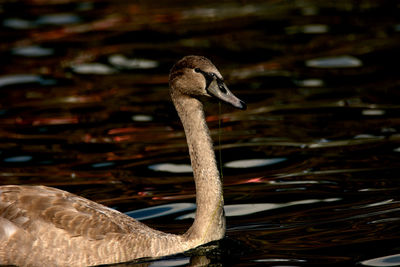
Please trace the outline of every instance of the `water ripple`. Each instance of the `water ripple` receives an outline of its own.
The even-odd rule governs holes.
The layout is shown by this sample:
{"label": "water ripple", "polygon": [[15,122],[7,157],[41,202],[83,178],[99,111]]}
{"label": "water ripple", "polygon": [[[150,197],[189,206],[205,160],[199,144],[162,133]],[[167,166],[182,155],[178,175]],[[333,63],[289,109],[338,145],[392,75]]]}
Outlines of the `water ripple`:
{"label": "water ripple", "polygon": [[173,204],[168,204],[151,207],[128,212],[126,212],[127,215],[134,218],[138,220],[144,220],[149,219],[156,218],[169,215],[187,211],[191,211],[195,209],[197,206],[193,203],[171,203]]}
{"label": "water ripple", "polygon": [[164,259],[153,261],[147,266],[151,267],[164,267],[183,266],[188,266],[188,265],[190,262],[190,257],[187,257],[183,258],[176,258]]}
{"label": "water ripple", "polygon": [[396,254],[392,255],[381,257],[371,259],[360,262],[361,265],[368,266],[384,267],[395,266],[399,266],[400,264],[400,254]]}
{"label": "water ripple", "polygon": [[54,54],[54,49],[50,48],[45,48],[40,46],[34,45],[30,46],[26,46],[18,47],[12,49],[12,53],[19,56],[32,57],[42,57],[49,56]]}
{"label": "water ripple", "polygon": [[131,59],[124,56],[124,55],[117,54],[115,55],[111,55],[108,60],[111,64],[120,69],[150,69],[158,67],[158,62],[153,60],[145,59],[137,59],[135,58]]}
{"label": "water ripple", "polygon": [[[328,198],[326,199],[308,199],[283,203],[262,203],[240,204],[228,204],[224,206],[225,213],[227,217],[244,216],[260,212],[268,211],[270,210],[289,207],[294,206],[301,205],[305,205],[319,203],[326,203],[340,201],[340,198]],[[189,214],[183,215],[177,218],[178,220],[192,218],[196,217],[194,212]]]}
{"label": "water ripple", "polygon": [[306,66],[316,68],[348,68],[361,67],[363,62],[359,59],[355,57],[346,55],[342,55],[344,56],[328,57],[311,59],[305,62]]}
{"label": "water ripple", "polygon": [[84,74],[103,75],[108,75],[113,74],[117,72],[117,70],[107,65],[100,63],[84,63],[80,64],[77,64],[72,66],[72,70],[77,73],[80,74]]}
{"label": "water ripple", "polygon": [[250,168],[261,167],[276,164],[284,161],[288,159],[285,158],[274,158],[270,159],[250,159],[238,160],[225,163],[224,167],[233,168]]}
{"label": "water ripple", "polygon": [[43,85],[52,85],[56,84],[56,80],[50,79],[46,79],[38,75],[32,74],[12,74],[14,75],[10,75],[0,76],[0,88],[3,87],[14,85],[19,85],[23,84],[36,83]]}
{"label": "water ripple", "polygon": [[149,165],[148,167],[150,170],[157,171],[175,173],[187,173],[192,172],[192,169],[190,165],[186,164],[182,164],[164,163],[159,163],[161,164],[157,164]]}

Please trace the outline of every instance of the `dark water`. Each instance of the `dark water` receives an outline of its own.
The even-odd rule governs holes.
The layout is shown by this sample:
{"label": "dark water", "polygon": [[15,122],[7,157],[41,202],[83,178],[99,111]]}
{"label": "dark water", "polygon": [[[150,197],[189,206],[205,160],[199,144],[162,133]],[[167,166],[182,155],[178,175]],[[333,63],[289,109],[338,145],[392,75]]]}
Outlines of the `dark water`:
{"label": "dark water", "polygon": [[199,262],[225,266],[293,266],[326,265],[391,266],[400,265],[400,80],[399,76],[400,4],[396,1],[306,1],[204,1],[188,4],[184,1],[53,1],[1,1],[0,6],[0,184],[43,184],[70,191],[127,213],[158,229],[181,234],[191,223],[194,210],[194,189],[183,131],[168,96],[168,71],[174,62],[186,54],[200,54],[209,57],[223,73],[231,90],[248,104],[248,111],[237,111],[214,103],[207,105],[207,117],[216,147],[222,154],[227,220],[227,237],[220,242],[188,253],[146,263],[152,266],[179,266]]}

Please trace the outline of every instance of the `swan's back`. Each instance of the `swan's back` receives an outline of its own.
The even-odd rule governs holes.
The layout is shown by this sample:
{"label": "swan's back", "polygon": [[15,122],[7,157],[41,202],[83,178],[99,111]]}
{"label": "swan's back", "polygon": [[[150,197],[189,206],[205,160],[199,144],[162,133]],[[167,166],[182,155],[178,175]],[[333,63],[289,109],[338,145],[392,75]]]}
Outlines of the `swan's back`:
{"label": "swan's back", "polygon": [[[145,250],[147,239],[163,233],[150,228],[126,215],[91,201],[61,190],[42,186],[0,186],[0,264],[18,264],[23,266],[36,265],[38,261],[46,262],[46,257],[50,257],[52,253],[61,255],[57,258],[61,261],[55,264],[54,259],[50,260],[47,264],[63,266],[79,262],[83,265],[90,265],[92,262],[85,250],[92,252],[98,251],[98,257],[108,257],[114,253],[118,254],[118,242],[129,242],[123,238],[128,235],[141,246],[135,250]],[[121,261],[122,255],[115,255],[115,262]],[[139,251],[131,251],[132,255],[137,254],[141,256]],[[65,253],[71,255],[65,258]],[[66,258],[71,262],[64,262]],[[10,260],[10,255],[15,258]],[[45,249],[47,256],[43,254]]]}
{"label": "swan's back", "polygon": [[8,220],[21,229],[27,229],[32,227],[35,222],[48,223],[62,229],[72,236],[86,236],[92,239],[102,239],[108,233],[128,233],[138,227],[143,225],[130,217],[116,211],[94,202],[59,189],[42,186],[2,186],[0,190],[0,211],[1,217]]}

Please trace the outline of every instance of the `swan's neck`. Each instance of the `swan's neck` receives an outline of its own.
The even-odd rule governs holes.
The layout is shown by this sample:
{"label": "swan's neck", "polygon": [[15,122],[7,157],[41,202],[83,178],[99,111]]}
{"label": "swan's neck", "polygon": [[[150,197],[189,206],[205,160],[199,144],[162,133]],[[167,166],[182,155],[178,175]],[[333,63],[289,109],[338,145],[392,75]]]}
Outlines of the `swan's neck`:
{"label": "swan's neck", "polygon": [[173,94],[172,98],[184,128],[187,140],[196,188],[196,202],[197,206],[195,219],[193,224],[185,235],[189,241],[201,244],[220,239],[225,235],[225,218],[223,208],[223,198],[222,185],[215,159],[213,147],[208,128],[205,121],[202,103],[198,100],[184,95],[177,95]]}

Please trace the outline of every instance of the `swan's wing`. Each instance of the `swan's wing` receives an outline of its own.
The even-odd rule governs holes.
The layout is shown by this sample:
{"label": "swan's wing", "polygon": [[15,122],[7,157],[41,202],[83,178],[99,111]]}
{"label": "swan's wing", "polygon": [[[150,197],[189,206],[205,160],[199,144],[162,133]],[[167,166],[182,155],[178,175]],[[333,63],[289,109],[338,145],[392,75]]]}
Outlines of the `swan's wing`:
{"label": "swan's wing", "polygon": [[65,231],[71,236],[84,236],[90,239],[102,239],[108,233],[126,234],[144,226],[144,225],[129,217],[123,214],[99,204],[58,189],[41,186],[0,186],[0,240],[5,239],[10,236],[17,230],[24,230],[30,233],[34,233],[36,229],[45,227],[61,229]]}

